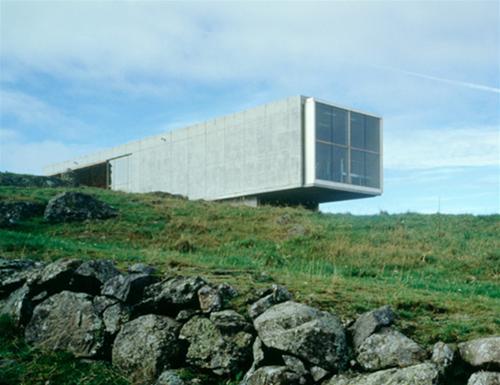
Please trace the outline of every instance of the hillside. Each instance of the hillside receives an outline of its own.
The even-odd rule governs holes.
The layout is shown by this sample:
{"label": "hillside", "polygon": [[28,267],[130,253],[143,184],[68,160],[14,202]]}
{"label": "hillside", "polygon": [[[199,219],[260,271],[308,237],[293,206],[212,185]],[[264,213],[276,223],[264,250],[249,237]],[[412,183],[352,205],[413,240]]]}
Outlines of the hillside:
{"label": "hillside", "polygon": [[[297,300],[339,314],[345,321],[362,312],[384,304],[392,305],[398,317],[398,328],[422,344],[428,345],[437,341],[454,342],[485,335],[500,334],[500,285],[500,216],[444,215],[423,215],[417,214],[361,216],[313,213],[303,209],[267,207],[253,208],[235,207],[228,204],[184,200],[163,193],[129,194],[89,188],[68,188],[94,195],[117,208],[120,214],[116,219],[66,224],[48,224],[38,217],[12,228],[0,230],[0,255],[10,258],[27,258],[50,261],[63,257],[113,259],[119,267],[139,261],[154,265],[163,271],[175,270],[187,274],[199,274],[214,282],[227,282],[237,288],[241,295],[234,300],[235,307],[245,308],[247,299],[256,289],[268,287],[273,281],[289,288]],[[4,187],[0,187],[0,201],[25,200],[45,202],[58,193],[69,189],[53,188]],[[66,362],[64,358],[49,359],[27,353],[3,343],[9,354],[25,354],[27,363],[23,370],[40,374],[40,383],[61,369],[57,361]],[[115,373],[106,375],[109,381],[96,383],[118,383],[125,380]],[[82,369],[83,383],[91,383],[84,369],[74,362],[76,372]]]}

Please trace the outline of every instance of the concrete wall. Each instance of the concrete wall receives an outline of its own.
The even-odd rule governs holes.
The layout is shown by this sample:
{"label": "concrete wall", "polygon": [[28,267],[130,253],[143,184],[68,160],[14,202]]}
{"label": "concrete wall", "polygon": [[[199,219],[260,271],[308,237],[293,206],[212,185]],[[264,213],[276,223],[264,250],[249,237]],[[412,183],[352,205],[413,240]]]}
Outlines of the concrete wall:
{"label": "concrete wall", "polygon": [[111,165],[111,188],[131,192],[166,191],[187,196],[191,199],[223,199],[300,187],[303,183],[302,134],[302,105],[304,98],[299,95],[241,112],[214,119],[198,124],[120,146],[74,160],[46,167],[46,174],[57,174],[72,169],[109,160]]}

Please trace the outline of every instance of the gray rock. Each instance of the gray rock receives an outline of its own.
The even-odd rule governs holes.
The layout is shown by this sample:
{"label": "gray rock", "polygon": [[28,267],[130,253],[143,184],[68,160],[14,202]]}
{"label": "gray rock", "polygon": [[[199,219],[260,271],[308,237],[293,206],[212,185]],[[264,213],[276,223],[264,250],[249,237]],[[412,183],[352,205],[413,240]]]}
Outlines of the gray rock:
{"label": "gray rock", "polygon": [[133,274],[147,274],[152,275],[156,274],[157,270],[155,267],[141,263],[137,263],[128,267],[128,273]]}
{"label": "gray rock", "polygon": [[365,339],[383,327],[392,325],[394,321],[394,314],[391,308],[387,305],[365,313],[358,317],[351,329],[352,331],[353,342],[355,349],[358,349]]}
{"label": "gray rock", "polygon": [[248,379],[244,380],[244,385],[298,385],[305,384],[305,379],[301,378],[299,374],[292,372],[285,366],[265,366],[258,369],[249,376]]}
{"label": "gray rock", "polygon": [[41,263],[25,259],[8,259],[0,258],[0,298],[7,297],[10,293],[19,288],[37,271],[41,270],[45,266]]}
{"label": "gray rock", "polygon": [[72,352],[76,357],[89,358],[95,358],[99,356],[104,346],[104,324],[96,312],[92,301],[92,297],[86,294],[64,291],[50,297],[34,308],[33,315],[25,330],[25,340],[44,350],[62,350]]}
{"label": "gray rock", "polygon": [[42,215],[44,210],[44,205],[38,203],[21,201],[19,202],[0,202],[0,227],[8,227],[16,225],[20,222],[28,219],[35,216]]}
{"label": "gray rock", "polygon": [[288,290],[284,287],[279,285],[273,284],[271,288],[270,293],[261,298],[251,305],[250,305],[248,310],[249,316],[253,319],[257,318],[261,314],[272,306],[292,299],[292,296]]}
{"label": "gray rock", "polygon": [[40,176],[25,174],[19,174],[7,172],[0,172],[0,186],[30,187],[72,187],[77,185],[72,181],[64,180],[61,178],[50,176]]}
{"label": "gray rock", "polygon": [[28,284],[31,288],[33,295],[36,295],[44,291],[46,291],[48,295],[60,292],[64,290],[73,290],[72,283],[73,276],[77,268],[81,265],[82,261],[75,259],[60,259],[47,265],[42,269],[31,275],[27,281]]}
{"label": "gray rock", "polygon": [[120,274],[120,273],[115,267],[112,261],[106,260],[90,260],[82,263],[75,271],[72,277],[71,284],[74,291],[80,291],[92,294],[99,294],[103,284],[110,279]]}
{"label": "gray rock", "polygon": [[483,371],[472,374],[467,383],[467,385],[500,385],[500,373],[498,372],[490,372]]}
{"label": "gray rock", "polygon": [[105,310],[111,306],[120,302],[117,299],[104,296],[95,296],[93,299],[93,305],[95,310],[97,314],[102,315]]}
{"label": "gray rock", "polygon": [[330,372],[318,366],[313,366],[310,368],[310,372],[311,376],[312,377],[314,382],[318,382],[330,375]]}
{"label": "gray rock", "polygon": [[308,372],[303,362],[298,358],[294,356],[284,354],[282,357],[283,361],[285,365],[290,371],[298,374],[302,376],[307,376]]}
{"label": "gray rock", "polygon": [[459,352],[463,360],[470,365],[476,367],[481,367],[495,369],[500,369],[500,336],[493,336],[491,337],[481,338],[462,343],[458,345]]}
{"label": "gray rock", "polygon": [[394,367],[405,367],[415,365],[422,361],[426,358],[426,353],[418,344],[401,333],[390,328],[385,328],[375,334],[373,334],[364,340],[358,350],[357,361],[365,370],[374,371]]}
{"label": "gray rock", "polygon": [[449,345],[443,342],[437,342],[433,347],[431,361],[435,363],[440,370],[441,373],[443,373],[454,364],[455,358],[455,350]]}
{"label": "gray rock", "polygon": [[177,276],[175,277],[170,277],[147,288],[145,295],[145,299],[137,306],[143,311],[147,311],[162,314],[167,314],[172,315],[183,309],[192,308],[199,309],[198,290],[208,283],[201,277],[189,277]]}
{"label": "gray rock", "polygon": [[207,313],[218,311],[222,308],[222,299],[218,291],[214,288],[208,285],[206,285],[201,287],[198,291],[198,295],[199,305],[202,312]]}
{"label": "gray rock", "polygon": [[156,281],[156,277],[146,274],[131,274],[129,275],[117,275],[105,282],[102,288],[101,293],[106,296],[112,297],[118,299],[123,302],[131,303],[135,303],[139,301],[143,298],[144,291],[147,286],[152,284]]}
{"label": "gray rock", "polygon": [[180,357],[181,349],[177,336],[181,325],[174,320],[168,317],[156,315],[144,315],[123,325],[115,340],[112,351],[112,364],[129,376],[132,382],[153,382],[165,369],[169,369],[177,365]]}
{"label": "gray rock", "polygon": [[200,310],[192,309],[184,309],[180,311],[179,312],[175,319],[179,322],[184,323],[186,322],[194,316],[197,315],[201,314],[201,312]]}
{"label": "gray rock", "polygon": [[346,335],[340,321],[336,316],[296,302],[289,301],[273,306],[254,320],[254,326],[260,338],[265,346],[293,354],[310,363],[333,371],[343,367],[345,363],[346,349]]}
{"label": "gray rock", "polygon": [[175,370],[168,370],[166,371],[165,371],[160,375],[155,383],[155,385],[185,385],[185,383],[180,377]]}
{"label": "gray rock", "polygon": [[238,292],[235,288],[230,285],[226,283],[222,283],[217,286],[217,290],[223,301],[224,304],[237,296],[238,296]]}
{"label": "gray rock", "polygon": [[236,374],[247,366],[250,360],[253,340],[253,336],[247,332],[241,331],[229,334],[224,333],[209,319],[199,316],[195,316],[186,323],[181,330],[179,338],[187,340],[189,344],[186,358],[186,362],[191,365],[201,368],[210,370],[218,375]]}
{"label": "gray rock", "polygon": [[6,315],[10,317],[16,327],[20,327],[24,325],[30,320],[33,309],[33,305],[29,297],[30,291],[28,286],[24,285],[16,290],[10,294],[8,298],[0,300],[0,315]]}
{"label": "gray rock", "polygon": [[439,372],[436,366],[431,363],[423,363],[418,365],[396,369],[396,368],[379,371],[369,374],[364,374],[351,377],[344,375],[338,375],[334,376],[329,380],[322,383],[322,385],[437,385],[439,376]]}
{"label": "gray rock", "polygon": [[219,330],[224,333],[235,333],[239,331],[244,331],[251,332],[252,326],[247,322],[243,316],[233,310],[223,310],[225,311],[215,312],[210,314],[210,319]]}
{"label": "gray rock", "polygon": [[57,195],[49,201],[44,213],[44,218],[49,222],[54,223],[63,222],[82,221],[90,219],[107,219],[117,216],[117,210],[105,203],[87,194],[76,192],[65,192]]}
{"label": "gray rock", "polygon": [[253,364],[257,367],[262,366],[265,356],[264,354],[262,340],[261,342],[260,338],[256,337],[254,343],[252,347],[253,359]]}
{"label": "gray rock", "polygon": [[103,311],[102,316],[103,321],[105,325],[105,331],[111,335],[118,333],[122,326],[126,323],[131,320],[131,309],[126,305],[118,302],[108,307]]}

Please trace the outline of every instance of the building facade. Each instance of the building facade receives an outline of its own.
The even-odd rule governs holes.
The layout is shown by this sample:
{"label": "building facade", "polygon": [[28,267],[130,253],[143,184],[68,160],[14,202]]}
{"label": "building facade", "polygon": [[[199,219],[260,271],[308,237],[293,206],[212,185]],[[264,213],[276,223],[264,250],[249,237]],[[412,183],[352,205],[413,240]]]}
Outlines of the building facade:
{"label": "building facade", "polygon": [[221,200],[234,200],[253,205],[262,203],[302,205],[315,208],[319,203],[381,195],[383,187],[382,119],[377,116],[334,105],[311,97],[295,96],[289,98],[126,144],[68,161],[48,166],[45,171],[49,175],[60,175],[71,171],[81,184],[131,192],[163,191],[186,196],[190,199]]}

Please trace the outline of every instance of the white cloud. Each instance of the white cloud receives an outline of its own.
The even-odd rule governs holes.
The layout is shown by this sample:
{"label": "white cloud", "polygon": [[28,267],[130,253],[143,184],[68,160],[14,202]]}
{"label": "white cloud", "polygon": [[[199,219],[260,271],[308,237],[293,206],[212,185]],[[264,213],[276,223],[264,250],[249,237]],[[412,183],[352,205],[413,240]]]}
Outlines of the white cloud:
{"label": "white cloud", "polygon": [[417,129],[405,129],[395,130],[386,135],[384,141],[384,166],[393,169],[413,169],[446,167],[483,166],[496,166],[500,164],[499,128],[494,126],[463,128]]}

